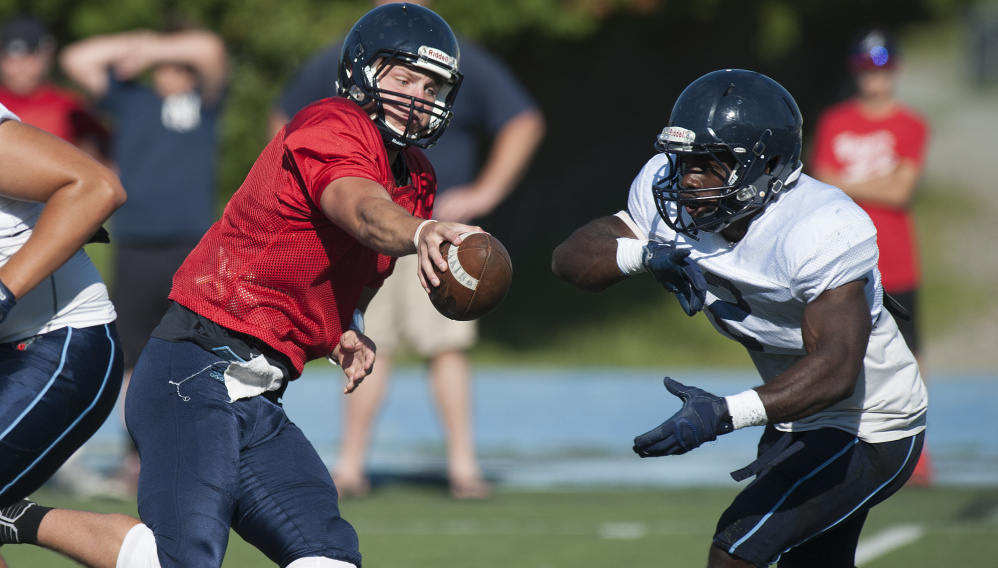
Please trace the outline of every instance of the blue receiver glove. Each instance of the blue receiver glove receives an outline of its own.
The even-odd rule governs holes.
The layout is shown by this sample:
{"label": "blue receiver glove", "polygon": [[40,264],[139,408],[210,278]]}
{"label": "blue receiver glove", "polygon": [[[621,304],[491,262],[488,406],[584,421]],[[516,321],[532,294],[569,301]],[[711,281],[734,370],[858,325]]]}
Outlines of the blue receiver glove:
{"label": "blue receiver glove", "polygon": [[642,457],[647,457],[684,454],[708,441],[713,441],[720,435],[734,431],[726,400],[696,387],[686,386],[665,376],[664,383],[667,390],[684,401],[682,409],[655,429],[636,437],[634,441],[633,451]]}
{"label": "blue receiver glove", "polygon": [[0,324],[4,321],[16,302],[14,296],[2,281],[0,281]]}
{"label": "blue receiver glove", "polygon": [[643,262],[645,267],[666,290],[676,295],[679,302],[685,313],[689,316],[693,316],[704,308],[707,284],[702,273],[695,263],[686,258],[690,255],[690,250],[678,250],[674,245],[654,242],[649,242],[644,248],[645,252]]}

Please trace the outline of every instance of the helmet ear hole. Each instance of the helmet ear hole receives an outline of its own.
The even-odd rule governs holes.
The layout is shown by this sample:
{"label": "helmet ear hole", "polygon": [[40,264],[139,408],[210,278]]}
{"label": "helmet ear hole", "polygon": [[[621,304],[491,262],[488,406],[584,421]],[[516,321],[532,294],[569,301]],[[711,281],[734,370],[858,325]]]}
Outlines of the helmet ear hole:
{"label": "helmet ear hole", "polygon": [[766,165],[765,172],[766,174],[770,174],[774,172],[774,171],[779,165],[782,159],[782,156],[778,155],[773,157],[768,160]]}

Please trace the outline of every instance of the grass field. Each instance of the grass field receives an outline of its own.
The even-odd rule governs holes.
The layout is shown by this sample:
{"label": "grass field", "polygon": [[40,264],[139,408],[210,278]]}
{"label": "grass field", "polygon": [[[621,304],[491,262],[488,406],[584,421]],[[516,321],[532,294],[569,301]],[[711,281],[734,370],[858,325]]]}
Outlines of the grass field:
{"label": "grass field", "polygon": [[[738,488],[652,489],[532,492],[500,491],[488,502],[461,502],[445,498],[440,488],[396,484],[375,492],[368,499],[343,501],[343,515],[357,527],[366,567],[421,568],[454,568],[508,566],[524,568],[669,567],[696,567],[705,565],[706,552],[716,519]],[[872,511],[861,544],[863,568],[993,567],[998,557],[998,489],[908,487]],[[1,552],[12,568],[63,568],[77,565],[48,551],[29,546],[5,546]],[[266,558],[233,533],[224,568],[248,568],[273,566]],[[135,512],[135,504],[101,500],[81,502],[46,493],[35,496],[45,503],[100,512]]]}

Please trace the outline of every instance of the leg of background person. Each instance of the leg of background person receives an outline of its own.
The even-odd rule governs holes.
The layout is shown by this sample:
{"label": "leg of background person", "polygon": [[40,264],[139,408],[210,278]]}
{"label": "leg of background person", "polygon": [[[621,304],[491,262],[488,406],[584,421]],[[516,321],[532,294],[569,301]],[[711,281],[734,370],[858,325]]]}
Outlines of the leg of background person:
{"label": "leg of background person", "polygon": [[115,568],[121,546],[127,533],[140,522],[137,518],[122,514],[104,514],[62,509],[54,509],[44,516],[38,530],[38,545],[66,556],[86,566],[94,568]]}
{"label": "leg of background person", "polygon": [[448,474],[452,496],[459,499],[483,499],[489,496],[490,490],[489,484],[483,478],[475,453],[472,420],[471,371],[465,352],[458,350],[450,350],[439,353],[430,359],[430,374],[433,391],[446,438],[448,469]]}
{"label": "leg of background person", "polygon": [[[169,243],[160,245],[145,245],[119,246],[115,260],[116,279],[114,284],[113,299],[118,315],[118,321],[124,347],[126,368],[120,399],[121,420],[124,425],[125,397],[133,368],[151,334],[172,303],[168,297],[172,288],[172,277],[197,243]],[[130,436],[126,436],[124,454],[117,470],[113,475],[113,481],[131,495],[136,494],[140,469],[140,462],[138,452]]]}
{"label": "leg of background person", "polygon": [[392,371],[392,356],[386,353],[378,353],[377,360],[372,372],[354,392],[345,396],[343,427],[338,456],[331,474],[340,497],[357,497],[366,495],[370,489],[370,482],[366,474],[366,463],[373,426],[388,390],[388,384]]}

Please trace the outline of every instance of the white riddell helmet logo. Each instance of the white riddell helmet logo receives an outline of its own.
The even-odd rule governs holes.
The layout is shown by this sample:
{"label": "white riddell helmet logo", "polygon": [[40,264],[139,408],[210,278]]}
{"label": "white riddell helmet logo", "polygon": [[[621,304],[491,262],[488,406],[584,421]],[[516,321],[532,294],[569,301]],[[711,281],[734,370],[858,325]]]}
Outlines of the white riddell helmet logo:
{"label": "white riddell helmet logo", "polygon": [[662,142],[671,143],[679,143],[685,145],[692,145],[695,140],[695,134],[693,131],[680,127],[665,127],[659,137]]}
{"label": "white riddell helmet logo", "polygon": [[455,58],[443,51],[429,46],[421,46],[418,51],[418,55],[437,62],[448,67],[453,67],[456,61]]}

